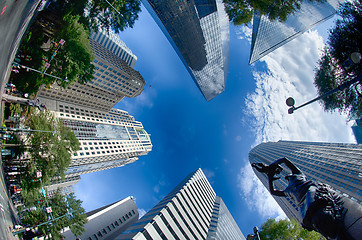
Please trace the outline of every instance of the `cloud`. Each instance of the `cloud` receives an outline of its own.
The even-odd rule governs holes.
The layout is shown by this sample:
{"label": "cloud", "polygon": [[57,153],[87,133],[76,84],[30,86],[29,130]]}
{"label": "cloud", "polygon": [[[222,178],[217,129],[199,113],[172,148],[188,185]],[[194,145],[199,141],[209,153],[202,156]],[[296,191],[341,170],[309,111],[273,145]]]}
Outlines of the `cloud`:
{"label": "cloud", "polygon": [[138,210],[139,215],[139,219],[143,217],[146,213],[147,213],[144,209],[140,208]]}
{"label": "cloud", "polygon": [[234,28],[236,29],[237,38],[241,40],[245,39],[249,41],[250,43],[252,39],[252,28],[251,28],[247,26],[243,25],[238,28]]}
{"label": "cloud", "polygon": [[153,186],[155,187],[153,188],[155,193],[158,193],[160,188],[160,186],[159,185],[155,185],[157,186]]}
{"label": "cloud", "polygon": [[239,187],[241,191],[240,195],[242,199],[244,199],[248,206],[252,211],[256,211],[264,218],[273,218],[282,219],[287,218],[285,214],[271,195],[254,173],[249,163],[242,167],[238,176]]}
{"label": "cloud", "polygon": [[162,180],[159,180],[156,186],[154,186],[154,189],[153,187],[155,193],[159,193],[160,188],[161,186],[165,186],[166,184],[166,182]]}
{"label": "cloud", "polygon": [[116,104],[114,107],[115,108],[124,110],[130,113],[130,115],[135,115],[137,110],[140,110],[144,108],[153,108],[153,100],[156,96],[156,91],[153,89],[149,88],[149,87],[146,83],[145,88],[145,90],[138,96],[134,98],[130,98],[126,97]]}
{"label": "cloud", "polygon": [[317,92],[313,84],[314,74],[314,68],[324,46],[323,39],[319,36],[317,31],[309,31],[270,54],[262,60],[268,69],[267,71],[259,71],[255,68],[253,73],[256,83],[256,90],[252,93],[248,94],[246,101],[246,112],[249,118],[256,136],[255,145],[265,141],[292,140],[340,142],[345,142],[350,143],[355,141],[350,127],[346,122],[346,116],[336,113],[331,113],[325,112],[320,104],[314,103],[298,110],[292,115],[287,113],[288,108],[285,103],[286,98],[292,96],[296,101],[296,107],[306,102],[317,96]]}
{"label": "cloud", "polygon": [[211,170],[205,169],[203,169],[203,171],[205,175],[210,183],[211,184],[215,183],[214,182],[215,172]]}
{"label": "cloud", "polygon": [[241,136],[236,136],[235,139],[235,141],[241,141],[242,137],[241,139]]}

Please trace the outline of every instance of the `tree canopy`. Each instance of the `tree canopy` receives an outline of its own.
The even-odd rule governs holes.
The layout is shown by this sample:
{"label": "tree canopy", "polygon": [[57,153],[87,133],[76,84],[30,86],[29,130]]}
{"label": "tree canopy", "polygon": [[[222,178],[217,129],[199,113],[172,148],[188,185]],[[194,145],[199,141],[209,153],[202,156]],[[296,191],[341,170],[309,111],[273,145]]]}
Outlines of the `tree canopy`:
{"label": "tree canopy", "polygon": [[[237,25],[250,23],[253,17],[254,13],[267,16],[270,20],[274,20],[285,21],[288,16],[293,13],[300,8],[301,4],[303,0],[266,0],[262,1],[258,0],[223,0],[230,21]],[[321,2],[326,0],[308,0],[311,1],[316,1]]]}
{"label": "tree canopy", "polygon": [[[51,72],[56,76],[66,80],[57,80],[58,84],[64,87],[77,81],[81,83],[84,83],[93,79],[93,75],[94,67],[91,63],[93,59],[93,52],[89,43],[89,30],[86,30],[83,25],[79,22],[80,16],[66,15],[63,18],[63,26],[55,36],[54,34],[54,41],[59,43],[62,38],[65,42],[57,54],[47,72]],[[54,51],[48,51],[47,58],[50,59]],[[54,78],[49,81],[49,82],[53,82]]]}
{"label": "tree canopy", "polygon": [[306,240],[316,240],[325,239],[323,236],[316,232],[307,230],[302,228],[299,223],[294,220],[290,221],[286,219],[281,220],[277,221],[274,219],[268,219],[261,227],[259,233],[261,240],[287,240],[291,239]]}
{"label": "tree canopy", "polygon": [[100,0],[90,0],[86,11],[86,15],[90,19],[91,28],[96,31],[98,30],[98,27],[109,30],[110,29],[114,30],[117,33],[124,30],[128,27],[132,28],[135,22],[138,18],[138,14],[141,10],[140,6],[141,2],[140,0],[110,0],[106,1]]}
{"label": "tree canopy", "polygon": [[[346,62],[349,58],[350,54],[354,52],[362,53],[361,49],[362,35],[362,7],[361,0],[356,0],[352,2],[347,2],[342,5],[339,11],[340,18],[338,19],[334,28],[330,30],[330,34],[328,40],[327,45],[318,64],[315,74],[315,85],[317,88],[320,95],[325,93],[338,86],[361,75],[362,69],[362,64],[353,64],[346,68]],[[361,117],[362,111],[362,98],[361,83],[350,87],[343,91],[340,91],[329,96],[323,99],[323,106],[326,111],[332,111],[337,110]]]}
{"label": "tree canopy", "polygon": [[22,216],[22,224],[24,225],[35,226],[46,222],[50,220],[50,214],[45,212],[46,207],[50,206],[52,210],[51,214],[54,220],[50,223],[38,227],[40,228],[45,235],[49,236],[53,239],[62,239],[61,230],[68,226],[75,236],[80,236],[84,230],[84,226],[87,222],[87,217],[86,217],[84,208],[81,205],[83,201],[76,199],[74,194],[72,193],[68,195],[63,195],[59,188],[57,191],[53,192],[51,196],[47,198],[48,206],[46,203],[43,196],[40,195],[39,190],[37,197],[38,201],[32,205],[27,205],[28,210],[23,211]]}
{"label": "tree canopy", "polygon": [[77,15],[81,16],[80,20],[86,28],[98,31],[98,28],[107,29],[107,30],[112,29],[117,33],[129,27],[132,28],[135,22],[138,18],[138,15],[141,10],[141,0],[85,0],[69,1],[61,0],[56,3],[57,9],[61,9],[65,14]]}
{"label": "tree canopy", "polygon": [[[53,25],[51,37],[45,33],[45,30],[40,25],[47,16],[43,12],[39,17],[39,22],[32,25],[25,40],[21,43],[19,55],[23,56],[20,63],[26,66],[41,71],[47,70],[45,72],[61,79],[50,77],[37,72],[20,69],[20,73],[12,73],[12,81],[21,92],[36,93],[39,87],[43,84],[48,85],[56,82],[63,87],[65,87],[77,81],[83,83],[93,79],[93,75],[94,67],[91,63],[93,59],[93,52],[90,46],[89,39],[89,32],[80,21],[81,16],[67,14],[60,19],[58,23],[59,26]],[[50,47],[46,52],[42,47],[45,40],[50,38]],[[65,42],[62,46],[59,43],[62,38]],[[47,63],[50,63],[49,67],[45,67]]]}
{"label": "tree canopy", "polygon": [[49,131],[47,132],[32,132],[29,136],[29,143],[30,147],[28,150],[32,162],[37,171],[42,171],[42,179],[44,184],[48,184],[53,177],[63,177],[68,166],[70,165],[72,153],[80,149],[80,144],[78,140],[70,129],[64,125],[63,121],[57,118],[49,111],[34,112],[30,116],[27,125],[32,129],[36,130]]}

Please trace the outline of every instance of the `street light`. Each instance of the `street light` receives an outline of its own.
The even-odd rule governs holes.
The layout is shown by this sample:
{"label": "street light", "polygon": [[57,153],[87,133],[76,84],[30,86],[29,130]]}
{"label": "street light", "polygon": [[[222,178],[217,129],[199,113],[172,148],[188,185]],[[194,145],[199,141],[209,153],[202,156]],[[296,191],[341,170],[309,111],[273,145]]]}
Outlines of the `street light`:
{"label": "street light", "polygon": [[25,66],[21,64],[14,62],[13,63],[14,66],[18,66],[34,71],[47,76],[62,80],[67,82],[68,81],[67,78],[63,79],[59,77],[43,72],[40,71],[36,69],[31,68],[27,66]]}
{"label": "street light", "polygon": [[[362,77],[360,73],[359,74],[359,75],[353,79],[344,83],[333,89],[325,93],[320,96],[313,99],[297,107],[294,106],[295,102],[294,98],[290,97],[286,99],[286,103],[289,107],[288,112],[289,114],[293,114],[295,110],[296,110],[328,96],[338,91],[341,91],[349,87],[355,83],[360,82],[358,83],[362,84]],[[348,70],[351,66],[352,64],[356,64],[360,63],[361,59],[361,54],[357,52],[351,54],[350,58],[346,61],[345,65],[345,69]]]}

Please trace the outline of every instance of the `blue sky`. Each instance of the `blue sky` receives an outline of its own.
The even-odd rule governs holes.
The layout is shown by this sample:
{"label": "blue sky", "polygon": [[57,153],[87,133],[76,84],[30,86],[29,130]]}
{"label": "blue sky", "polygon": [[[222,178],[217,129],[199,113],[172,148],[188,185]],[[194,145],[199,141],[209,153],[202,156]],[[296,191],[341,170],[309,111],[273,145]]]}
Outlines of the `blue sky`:
{"label": "blue sky", "polygon": [[329,21],[318,28],[307,33],[271,54],[252,66],[247,65],[250,49],[250,28],[230,26],[230,60],[228,77],[225,92],[210,101],[206,102],[166,38],[146,10],[142,7],[142,12],[133,29],[129,29],[121,33],[120,37],[138,58],[135,68],[142,74],[146,82],[145,89],[141,95],[133,99],[124,99],[114,107],[127,111],[143,124],[146,131],[151,134],[153,149],[147,156],[143,156],[136,162],[123,167],[85,175],[75,187],[76,195],[83,201],[83,205],[87,211],[94,209],[129,196],[134,196],[140,211],[148,211],[166,195],[188,174],[198,168],[202,168],[214,189],[217,195],[221,196],[244,234],[252,233],[252,228],[261,224],[271,217],[283,218],[285,216],[270,195],[253,174],[248,163],[248,153],[252,147],[264,141],[293,140],[347,142],[355,142],[345,116],[335,113],[325,113],[318,103],[288,116],[285,100],[289,95],[295,97],[298,105],[314,97],[317,93],[313,86],[313,71],[323,44],[323,37],[327,36],[327,28],[333,25],[333,20]]}

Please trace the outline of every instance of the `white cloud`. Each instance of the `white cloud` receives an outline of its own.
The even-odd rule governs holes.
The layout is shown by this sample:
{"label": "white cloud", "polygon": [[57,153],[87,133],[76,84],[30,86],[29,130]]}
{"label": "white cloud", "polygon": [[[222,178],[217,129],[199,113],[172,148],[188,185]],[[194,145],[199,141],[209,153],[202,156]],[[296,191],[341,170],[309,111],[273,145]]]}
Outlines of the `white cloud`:
{"label": "white cloud", "polygon": [[[336,113],[328,113],[324,111],[320,104],[314,103],[301,109],[297,110],[291,115],[287,113],[288,107],[285,103],[286,98],[292,96],[296,101],[296,107],[306,102],[317,96],[317,92],[313,84],[315,66],[324,45],[322,37],[315,31],[309,31],[263,58],[261,61],[266,65],[266,71],[260,71],[256,68],[260,63],[255,64],[253,74],[256,83],[256,87],[255,91],[249,94],[246,99],[246,112],[249,119],[242,121],[248,121],[252,129],[255,133],[256,139],[254,145],[260,144],[261,142],[282,140],[307,141],[347,142],[350,143],[355,142],[350,126],[346,122],[346,116]],[[238,178],[240,185],[241,195],[246,201],[251,209],[254,209],[264,217],[278,216],[283,217],[281,210],[270,194],[254,174],[248,162],[246,166],[242,167]]]}
{"label": "white cloud", "polygon": [[239,183],[239,187],[241,190],[240,196],[244,199],[248,206],[252,211],[256,211],[264,218],[275,218],[282,219],[287,217],[274,199],[268,191],[260,181],[254,173],[249,163],[248,163],[242,167],[238,176]]}
{"label": "white cloud", "polygon": [[155,193],[159,193],[160,187],[162,186],[166,186],[166,182],[162,180],[159,180],[156,186],[154,186],[154,189],[153,187]]}
{"label": "white cloud", "polygon": [[214,182],[215,172],[211,170],[206,169],[202,169],[205,175],[210,183],[211,184],[215,183]]}
{"label": "white cloud", "polygon": [[236,136],[235,139],[235,141],[241,141],[242,137],[241,139],[241,136]]}
{"label": "white cloud", "polygon": [[158,193],[160,188],[160,186],[159,185],[155,185],[157,186],[153,186],[155,187],[153,188],[155,193]]}
{"label": "white cloud", "polygon": [[318,35],[317,31],[309,31],[270,54],[262,60],[266,65],[268,70],[267,72],[255,71],[253,73],[256,83],[256,90],[247,96],[246,103],[247,107],[246,111],[248,116],[252,118],[250,122],[257,138],[255,144],[258,144],[265,141],[292,140],[318,141],[341,142],[354,142],[354,140],[350,126],[346,123],[346,116],[336,113],[330,113],[324,112],[320,104],[315,103],[297,110],[291,115],[287,113],[288,108],[285,103],[286,98],[292,95],[296,102],[296,107],[308,101],[317,96],[317,92],[313,84],[314,70],[324,44],[322,38]]}
{"label": "white cloud", "polygon": [[126,97],[114,106],[115,108],[124,110],[128,111],[131,115],[135,115],[136,111],[144,108],[152,108],[153,106],[153,100],[156,96],[156,92],[153,88],[152,90],[146,83],[144,91],[138,96],[134,98],[130,98]]}
{"label": "white cloud", "polygon": [[243,25],[237,28],[235,28],[237,36],[237,38],[241,40],[245,39],[249,41],[250,42],[251,42],[252,36],[252,28],[251,28],[247,26]]}
{"label": "white cloud", "polygon": [[147,213],[144,209],[140,208],[138,210],[139,215],[139,219],[143,217],[146,213]]}

